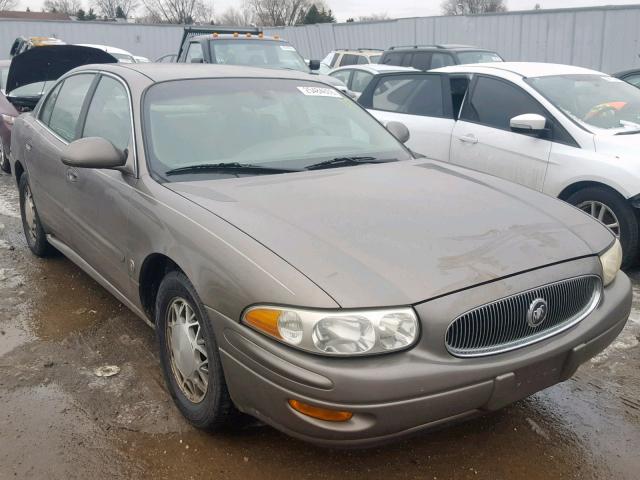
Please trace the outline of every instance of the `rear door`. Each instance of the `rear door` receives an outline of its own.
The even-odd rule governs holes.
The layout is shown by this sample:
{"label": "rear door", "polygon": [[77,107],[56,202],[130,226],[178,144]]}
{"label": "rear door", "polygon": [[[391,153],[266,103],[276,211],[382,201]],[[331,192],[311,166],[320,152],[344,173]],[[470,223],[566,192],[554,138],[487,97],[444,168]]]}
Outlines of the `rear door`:
{"label": "rear door", "polygon": [[552,144],[550,139],[512,132],[510,126],[510,119],[521,114],[539,114],[547,117],[549,126],[552,118],[538,102],[520,87],[506,80],[483,75],[475,77],[461,111],[459,120],[454,128],[451,149],[451,159],[452,163],[500,177],[542,191]]}
{"label": "rear door", "polygon": [[77,225],[69,214],[69,177],[73,171],[61,162],[62,150],[76,138],[78,121],[84,100],[95,78],[94,73],[83,73],[68,77],[50,92],[38,112],[33,133],[25,144],[25,155],[36,206],[50,232],[65,243],[70,244],[77,233]]}
{"label": "rear door", "polygon": [[358,101],[384,124],[394,120],[403,123],[408,127],[411,136],[406,145],[414,151],[438,160],[448,161],[452,130],[454,126],[449,79],[445,73],[403,73],[399,74],[378,75],[367,87]]}

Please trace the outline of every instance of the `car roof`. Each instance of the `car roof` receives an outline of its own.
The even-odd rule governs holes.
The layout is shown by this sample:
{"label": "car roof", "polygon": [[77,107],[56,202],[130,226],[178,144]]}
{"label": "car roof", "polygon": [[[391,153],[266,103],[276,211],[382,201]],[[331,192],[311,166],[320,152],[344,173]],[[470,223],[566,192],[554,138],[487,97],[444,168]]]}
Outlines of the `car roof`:
{"label": "car roof", "polygon": [[88,70],[101,70],[127,76],[131,73],[136,72],[146,77],[153,82],[157,82],[186,79],[211,78],[273,78],[296,79],[323,83],[319,76],[298,71],[230,65],[210,64],[142,63],[114,63],[110,64],[88,65],[80,67],[73,71]]}
{"label": "car roof", "polygon": [[582,74],[603,75],[603,73],[585,68],[568,65],[548,63],[528,62],[495,62],[493,63],[482,63],[476,64],[458,65],[440,68],[432,70],[436,72],[453,73],[469,73],[510,74],[515,74],[525,78],[550,76],[561,75]]}
{"label": "car roof", "polygon": [[366,71],[373,74],[388,73],[396,72],[413,71],[420,71],[412,67],[407,67],[390,65],[378,64],[362,64],[360,65],[349,65],[340,67],[333,69],[330,73],[343,70],[354,69]]}
{"label": "car roof", "polygon": [[356,54],[369,55],[381,55],[384,51],[380,49],[364,48],[358,48],[354,49],[336,49],[335,52],[338,53]]}
{"label": "car roof", "polygon": [[470,45],[454,44],[434,44],[432,45],[409,45],[393,46],[388,49],[387,52],[391,51],[424,50],[436,51],[440,50],[461,51],[483,51],[494,52],[491,50],[489,50],[475,46]]}
{"label": "car roof", "polygon": [[115,53],[133,56],[130,52],[119,48],[106,45],[96,44],[78,44],[76,45],[100,49],[105,51],[108,53]]}
{"label": "car roof", "polygon": [[262,41],[266,40],[271,41],[277,41],[287,43],[286,40],[279,37],[269,36],[265,35],[261,37],[257,34],[253,34],[249,37],[244,34],[203,34],[187,38],[188,41],[205,40],[215,40],[230,39],[249,40]]}

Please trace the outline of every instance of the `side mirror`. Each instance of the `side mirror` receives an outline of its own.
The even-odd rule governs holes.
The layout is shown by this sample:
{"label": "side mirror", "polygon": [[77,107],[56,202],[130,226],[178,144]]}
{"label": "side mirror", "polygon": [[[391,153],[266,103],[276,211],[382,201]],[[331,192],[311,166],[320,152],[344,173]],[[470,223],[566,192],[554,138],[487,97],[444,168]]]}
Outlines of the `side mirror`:
{"label": "side mirror", "polygon": [[548,120],[543,116],[538,114],[524,114],[511,118],[510,123],[510,127],[513,132],[528,134],[538,134],[544,131]]}
{"label": "side mirror", "polygon": [[68,166],[83,168],[110,169],[121,167],[125,165],[127,157],[126,153],[116,148],[112,143],[105,139],[100,137],[87,137],[75,141],[66,146],[61,157],[62,163]]}
{"label": "side mirror", "polygon": [[309,62],[309,66],[310,70],[315,71],[320,70],[320,61],[318,60],[310,60]]}
{"label": "side mirror", "polygon": [[410,134],[409,130],[406,125],[400,122],[395,121],[391,121],[386,124],[386,129],[399,141],[404,144],[410,139]]}

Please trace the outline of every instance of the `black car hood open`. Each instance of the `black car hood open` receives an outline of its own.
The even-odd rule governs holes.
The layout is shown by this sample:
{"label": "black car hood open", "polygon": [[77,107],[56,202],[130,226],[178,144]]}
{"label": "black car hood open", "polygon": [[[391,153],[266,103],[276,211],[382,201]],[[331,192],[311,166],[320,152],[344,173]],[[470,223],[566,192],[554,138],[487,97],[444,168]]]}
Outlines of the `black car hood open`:
{"label": "black car hood open", "polygon": [[116,58],[102,50],[90,47],[71,45],[53,45],[33,48],[17,56],[12,59],[6,82],[5,92],[9,93],[16,88],[36,82],[51,81],[58,79],[62,75],[76,67],[88,64],[117,63]]}

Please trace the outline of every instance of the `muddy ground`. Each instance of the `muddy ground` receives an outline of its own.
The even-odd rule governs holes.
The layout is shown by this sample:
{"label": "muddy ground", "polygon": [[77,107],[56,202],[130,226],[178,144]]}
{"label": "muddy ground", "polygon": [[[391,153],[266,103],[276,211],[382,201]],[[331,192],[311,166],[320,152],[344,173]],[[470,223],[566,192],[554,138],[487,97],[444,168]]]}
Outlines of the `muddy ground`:
{"label": "muddy ground", "polygon": [[[338,451],[316,448],[285,436],[271,428],[251,421],[238,430],[210,436],[195,430],[184,421],[170,400],[161,376],[153,331],[63,256],[40,261],[29,253],[22,234],[16,192],[11,177],[0,175],[0,479],[175,478],[284,479],[288,478],[363,479],[637,479],[640,471],[640,272],[629,272],[634,279],[634,309],[625,331],[606,351],[582,367],[572,379],[496,413],[434,433],[424,434],[384,448],[360,451]],[[94,370],[103,365],[118,365],[121,373],[109,378],[95,377]]]}

